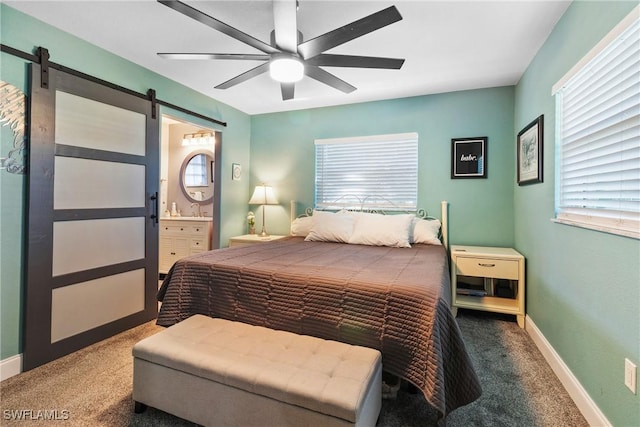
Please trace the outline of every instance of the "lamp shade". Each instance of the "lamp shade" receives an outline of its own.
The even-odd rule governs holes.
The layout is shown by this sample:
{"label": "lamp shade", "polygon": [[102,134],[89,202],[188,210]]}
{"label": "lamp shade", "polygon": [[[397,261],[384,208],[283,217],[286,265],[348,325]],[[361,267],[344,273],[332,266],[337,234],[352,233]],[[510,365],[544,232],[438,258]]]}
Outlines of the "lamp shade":
{"label": "lamp shade", "polygon": [[274,195],[273,188],[269,186],[263,184],[255,187],[255,189],[249,201],[249,204],[262,205],[273,205],[278,204],[278,202]]}

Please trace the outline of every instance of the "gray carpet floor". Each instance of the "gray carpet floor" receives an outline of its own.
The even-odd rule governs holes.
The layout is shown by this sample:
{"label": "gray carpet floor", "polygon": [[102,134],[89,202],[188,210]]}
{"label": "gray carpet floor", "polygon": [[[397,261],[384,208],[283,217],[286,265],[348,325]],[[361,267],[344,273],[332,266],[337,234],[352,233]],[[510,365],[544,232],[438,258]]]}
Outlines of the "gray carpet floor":
{"label": "gray carpet floor", "polygon": [[[152,408],[141,414],[134,414],[131,396],[132,384],[132,366],[131,347],[139,340],[163,329],[150,322],[40,367],[0,382],[0,426],[50,425],[55,426],[192,426],[193,424]],[[467,426],[570,426],[575,427],[588,425],[525,331],[519,328],[512,317],[460,310],[458,320],[467,347],[483,387],[483,395],[476,401],[449,414],[445,422],[448,427]],[[384,400],[378,426],[392,427],[409,426],[435,426],[437,422],[435,414],[420,393],[412,394],[402,387],[396,399]],[[16,410],[29,417],[28,421],[11,419]],[[49,411],[59,420],[42,420],[44,413],[39,411]]]}

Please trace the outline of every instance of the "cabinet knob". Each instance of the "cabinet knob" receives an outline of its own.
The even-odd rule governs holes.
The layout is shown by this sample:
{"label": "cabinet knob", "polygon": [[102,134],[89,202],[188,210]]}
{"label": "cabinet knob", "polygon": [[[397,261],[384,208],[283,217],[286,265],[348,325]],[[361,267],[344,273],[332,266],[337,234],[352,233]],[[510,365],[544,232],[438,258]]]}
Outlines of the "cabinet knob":
{"label": "cabinet knob", "polygon": [[183,228],[180,228],[181,231],[183,231]]}

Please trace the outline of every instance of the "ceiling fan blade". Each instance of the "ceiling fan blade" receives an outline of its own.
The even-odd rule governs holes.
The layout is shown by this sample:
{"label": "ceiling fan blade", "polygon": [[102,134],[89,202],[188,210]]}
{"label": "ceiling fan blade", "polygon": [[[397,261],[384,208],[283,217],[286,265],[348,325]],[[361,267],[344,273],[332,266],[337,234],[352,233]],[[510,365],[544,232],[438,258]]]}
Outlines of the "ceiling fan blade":
{"label": "ceiling fan blade", "polygon": [[308,59],[332,48],[391,24],[403,19],[395,6],[391,6],[387,8],[344,26],[307,41],[298,46],[298,51],[304,59]]}
{"label": "ceiling fan blade", "polygon": [[305,68],[305,74],[314,79],[328,85],[345,93],[349,93],[353,92],[357,88],[340,79],[334,75],[316,66],[307,64]]}
{"label": "ceiling fan blade", "polygon": [[319,66],[351,67],[360,68],[401,69],[405,59],[363,56],[343,55],[326,54],[320,54],[306,61],[304,63]]}
{"label": "ceiling fan blade", "polygon": [[296,0],[273,0],[274,29],[275,33],[275,42],[277,47],[282,50],[292,53],[296,53],[298,41],[297,30],[297,11]]}
{"label": "ceiling fan blade", "polygon": [[294,97],[294,95],[295,83],[281,83],[281,90],[283,102],[284,101],[295,98]]}
{"label": "ceiling fan blade", "polygon": [[156,0],[160,3],[182,14],[206,25],[231,37],[257,49],[266,53],[274,53],[279,52],[279,50],[237,29],[202,12],[186,4],[176,0]]}
{"label": "ceiling fan blade", "polygon": [[265,54],[228,54],[206,53],[158,53],[157,55],[163,58],[182,60],[257,60],[266,61],[270,59],[270,56]]}
{"label": "ceiling fan blade", "polygon": [[248,80],[259,75],[264,73],[268,71],[270,63],[266,62],[235,77],[214,87],[217,89],[226,89]]}

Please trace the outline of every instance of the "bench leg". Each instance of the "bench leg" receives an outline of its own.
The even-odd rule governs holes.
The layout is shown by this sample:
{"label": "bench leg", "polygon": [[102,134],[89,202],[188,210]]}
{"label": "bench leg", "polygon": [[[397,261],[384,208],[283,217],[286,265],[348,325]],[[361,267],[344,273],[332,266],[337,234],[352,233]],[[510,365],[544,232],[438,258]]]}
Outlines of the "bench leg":
{"label": "bench leg", "polygon": [[135,401],[134,402],[134,413],[138,414],[142,413],[147,409],[147,405],[143,403]]}

